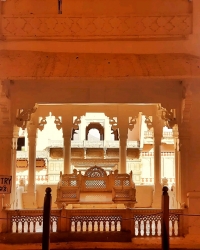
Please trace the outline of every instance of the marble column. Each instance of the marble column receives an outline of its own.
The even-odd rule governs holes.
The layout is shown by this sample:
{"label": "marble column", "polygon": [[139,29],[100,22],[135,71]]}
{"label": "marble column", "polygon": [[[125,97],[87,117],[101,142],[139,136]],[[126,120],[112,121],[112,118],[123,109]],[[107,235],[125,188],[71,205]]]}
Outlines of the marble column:
{"label": "marble column", "polygon": [[174,157],[175,175],[175,188],[176,204],[176,208],[179,208],[181,202],[181,198],[180,192],[181,188],[180,167],[180,155],[179,142],[179,138],[178,127],[177,125],[173,127],[174,146]]}
{"label": "marble column", "polygon": [[187,193],[189,189],[188,181],[189,171],[190,171],[188,166],[190,166],[190,160],[191,160],[189,155],[190,149],[190,145],[189,128],[185,127],[183,123],[182,126],[179,126],[179,135],[180,145],[179,160],[180,170],[179,182],[180,190],[179,197],[179,201],[182,207],[188,206],[187,205]]}
{"label": "marble column", "polygon": [[154,191],[153,202],[152,206],[155,208],[160,208],[161,206],[161,197],[162,193],[161,178],[161,148],[162,130],[162,126],[155,126],[154,129]]}
{"label": "marble column", "polygon": [[121,173],[126,173],[126,166],[127,150],[127,135],[120,135],[120,139],[119,144],[120,142],[119,149],[119,168],[120,166],[119,171]]}
{"label": "marble column", "polygon": [[66,133],[66,130],[63,134],[64,144],[63,152],[64,162],[64,174],[70,174],[71,172],[71,133]]}
{"label": "marble column", "polygon": [[28,154],[29,164],[28,184],[28,192],[34,193],[35,191],[35,186],[36,168],[36,145],[37,131],[37,127],[33,124],[29,124],[28,127],[28,140],[29,150]]}
{"label": "marble column", "polygon": [[16,169],[17,153],[17,144],[19,129],[17,126],[14,126],[13,132],[12,145],[12,151],[11,155],[12,159],[11,158],[12,170],[12,196],[11,205],[12,209],[16,209]]}
{"label": "marble column", "polygon": [[127,169],[127,144],[128,132],[129,120],[129,116],[126,112],[121,106],[118,110],[117,122],[117,126],[119,130],[119,172],[122,173],[126,173]]}
{"label": "marble column", "polygon": [[62,114],[62,125],[63,135],[64,145],[63,149],[64,165],[64,174],[69,174],[72,172],[71,167],[71,138],[73,126],[73,115],[71,110],[69,108],[67,113],[65,110],[65,113]]}
{"label": "marble column", "polygon": [[23,193],[23,200],[24,208],[37,208],[36,189],[36,147],[37,131],[37,127],[34,122],[30,121],[27,126],[28,134],[28,144],[29,146],[28,151],[29,149],[28,156],[29,163],[28,166],[28,181],[27,192],[25,193]]}

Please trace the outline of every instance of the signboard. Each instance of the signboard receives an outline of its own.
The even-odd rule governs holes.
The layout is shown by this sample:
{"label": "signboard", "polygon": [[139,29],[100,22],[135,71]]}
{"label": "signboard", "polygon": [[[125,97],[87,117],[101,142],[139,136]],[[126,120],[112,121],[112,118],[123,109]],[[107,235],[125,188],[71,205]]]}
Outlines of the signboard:
{"label": "signboard", "polygon": [[12,176],[0,175],[0,193],[3,194],[1,193],[6,194],[11,193],[11,192]]}

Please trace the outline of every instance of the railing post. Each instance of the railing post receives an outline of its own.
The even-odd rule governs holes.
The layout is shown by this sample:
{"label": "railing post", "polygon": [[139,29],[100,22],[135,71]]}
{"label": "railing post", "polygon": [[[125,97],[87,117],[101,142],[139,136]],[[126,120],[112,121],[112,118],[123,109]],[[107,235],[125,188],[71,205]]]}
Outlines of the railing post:
{"label": "railing post", "polygon": [[168,187],[166,186],[164,186],[162,190],[163,191],[162,198],[162,223],[161,227],[162,231],[162,250],[169,250],[169,202]]}
{"label": "railing post", "polygon": [[49,250],[50,240],[50,225],[51,207],[51,198],[52,200],[51,193],[51,188],[49,187],[46,188],[46,193],[44,199],[43,217],[43,226],[42,243],[42,250]]}

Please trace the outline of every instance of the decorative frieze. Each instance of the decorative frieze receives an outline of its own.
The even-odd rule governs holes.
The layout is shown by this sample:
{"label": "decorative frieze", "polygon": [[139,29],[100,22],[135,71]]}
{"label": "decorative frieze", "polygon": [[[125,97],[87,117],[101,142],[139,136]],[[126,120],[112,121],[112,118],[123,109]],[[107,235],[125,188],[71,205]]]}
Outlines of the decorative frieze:
{"label": "decorative frieze", "polygon": [[34,15],[19,15],[15,16],[9,15],[2,15],[2,36],[7,39],[12,38],[37,38],[49,39],[49,38],[74,40],[85,39],[123,39],[135,39],[172,37],[176,38],[185,37],[192,33],[192,14],[179,14],[165,15],[155,14],[153,15],[143,15],[101,16],[75,16],[53,15],[42,15],[38,16]]}

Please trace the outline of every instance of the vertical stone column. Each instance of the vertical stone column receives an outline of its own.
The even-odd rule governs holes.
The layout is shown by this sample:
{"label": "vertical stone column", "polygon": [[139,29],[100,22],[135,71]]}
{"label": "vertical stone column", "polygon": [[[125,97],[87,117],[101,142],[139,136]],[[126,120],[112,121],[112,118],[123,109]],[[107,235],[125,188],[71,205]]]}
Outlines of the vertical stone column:
{"label": "vertical stone column", "polygon": [[28,133],[28,141],[29,149],[28,147],[29,152],[28,153],[29,166],[28,173],[28,180],[27,193],[23,193],[23,200],[24,208],[37,208],[36,191],[36,167],[36,147],[37,131],[37,127],[33,121],[32,119],[29,123],[28,121],[27,129]]}
{"label": "vertical stone column", "polygon": [[162,193],[161,178],[161,147],[162,131],[163,127],[159,124],[155,126],[154,127],[154,191],[153,202],[152,206],[155,208],[160,208],[161,206],[161,197]]}
{"label": "vertical stone column", "polygon": [[[65,132],[67,131],[63,132],[64,146],[63,150],[64,162],[64,174],[70,174],[71,172],[71,133],[67,133]],[[70,132],[69,130],[68,132]]]}
{"label": "vertical stone column", "polygon": [[179,128],[179,132],[180,148],[179,158],[180,160],[179,164],[181,165],[181,168],[179,180],[179,184],[181,188],[179,195],[179,200],[182,207],[185,207],[186,205],[187,197],[187,193],[189,189],[188,187],[189,177],[189,169],[188,169],[190,165],[190,158],[189,154],[191,149],[190,148],[190,134],[189,130],[190,128],[185,126],[185,124],[181,124]]}
{"label": "vertical stone column", "polygon": [[79,126],[80,133],[80,137],[79,137],[81,141],[84,141],[86,138],[86,133],[85,135],[86,131],[85,132],[86,123],[85,116],[82,116],[81,119],[81,124]]}
{"label": "vertical stone column", "polygon": [[[7,175],[11,176],[12,174],[12,165],[11,161],[12,155],[11,156],[12,142],[12,126],[8,123],[7,126],[1,126],[0,124],[0,142],[1,140],[0,147],[0,174],[3,175]],[[11,202],[12,186],[11,189],[11,194],[0,194],[0,216],[1,220],[0,225],[0,233],[2,232],[6,232],[7,228],[7,214],[4,209],[10,207]]]}
{"label": "vertical stone column", "polygon": [[110,128],[109,119],[108,117],[105,117],[105,121],[104,134],[104,141],[110,141],[111,132]]}
{"label": "vertical stone column", "polygon": [[19,128],[15,125],[13,130],[12,147],[12,151],[11,155],[12,159],[11,158],[12,168],[12,196],[11,205],[12,209],[16,209],[16,168],[17,152],[17,142],[18,138]]}
{"label": "vertical stone column", "polygon": [[179,143],[179,139],[178,126],[177,125],[173,128],[174,146],[174,156],[175,174],[175,188],[176,204],[176,208],[179,208],[181,201],[180,191],[181,189],[181,183],[180,172],[181,174],[180,167],[180,154]]}
{"label": "vertical stone column", "polygon": [[129,116],[124,109],[120,107],[118,111],[119,112],[118,114],[117,123],[119,130],[119,172],[122,173],[126,173],[127,169],[127,165],[126,167],[127,161],[126,163],[127,157],[127,142],[128,132],[129,120]]}
{"label": "vertical stone column", "polygon": [[[64,114],[63,113],[62,120],[62,128],[63,132],[64,146],[63,150],[64,164],[64,174],[70,174],[71,172],[71,137],[73,125],[73,115],[71,114],[71,110],[70,110]],[[65,115],[67,114],[67,116]]]}
{"label": "vertical stone column", "polygon": [[125,135],[121,134],[120,137],[119,153],[119,167],[120,165],[119,172],[122,173],[126,173],[126,166],[127,150],[127,135]]}
{"label": "vertical stone column", "polygon": [[28,192],[31,193],[35,193],[35,184],[36,166],[36,145],[37,131],[37,127],[31,121],[28,125],[28,140],[29,150],[28,154],[29,164],[28,184]]}

